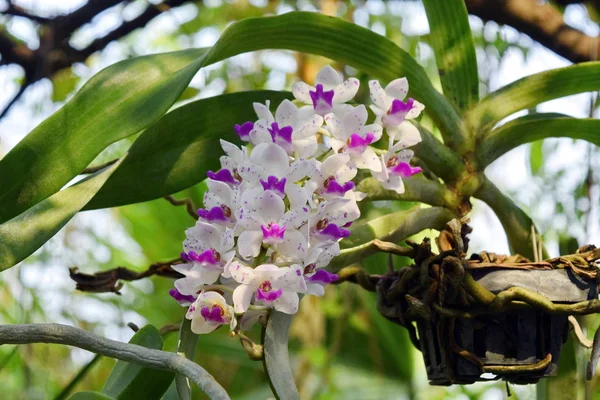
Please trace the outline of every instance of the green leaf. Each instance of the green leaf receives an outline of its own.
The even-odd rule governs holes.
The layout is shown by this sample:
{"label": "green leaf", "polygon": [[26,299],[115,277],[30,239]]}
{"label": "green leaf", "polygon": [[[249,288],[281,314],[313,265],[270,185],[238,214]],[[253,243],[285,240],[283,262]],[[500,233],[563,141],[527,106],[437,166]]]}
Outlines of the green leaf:
{"label": "green leaf", "polygon": [[[512,255],[516,253],[528,258],[535,261],[535,256],[532,239],[531,230],[533,223],[530,217],[509,198],[505,195],[490,181],[486,178],[474,197],[483,201],[490,206],[499,219],[507,236]],[[544,248],[544,257],[548,257]]]}
{"label": "green leaf", "polygon": [[459,110],[465,111],[478,102],[479,83],[475,48],[469,23],[467,10],[463,0],[423,0],[430,28],[430,44],[434,51],[443,90],[445,94]]}
{"label": "green leaf", "polygon": [[126,60],[110,66],[91,78],[75,96],[63,107],[37,127],[8,153],[0,162],[0,216],[0,222],[10,219],[57,191],[87,166],[109,144],[143,130],[165,113],[181,94],[198,69],[198,64],[189,64],[206,52],[202,48],[177,52],[147,56]]}
{"label": "green leaf", "polygon": [[530,153],[530,168],[533,175],[539,175],[540,172],[544,164],[543,141],[536,141],[531,144]]}
{"label": "green leaf", "polygon": [[115,400],[114,398],[106,395],[99,392],[87,391],[82,391],[84,392],[79,392],[74,394],[67,399],[69,400]]}
{"label": "green leaf", "polygon": [[428,112],[440,128],[445,138],[450,142],[454,133],[462,131],[462,123],[453,107],[432,85],[423,69],[411,56],[389,40],[369,30],[339,19],[309,12],[294,12],[274,17],[245,19],[230,26],[210,51],[200,49],[136,58],[113,65],[91,79],[68,104],[39,126],[0,162],[0,187],[5,188],[0,195],[0,221],[10,218],[56,191],[91,162],[100,151],[113,142],[142,130],[159,118],[179,97],[195,73],[202,67],[241,53],[268,48],[286,49],[322,55],[352,66],[386,82],[405,75],[409,79],[413,97],[425,104]]}
{"label": "green leaf", "polygon": [[290,326],[294,316],[276,311],[272,310],[268,319],[266,326],[263,330],[262,339],[264,354],[263,362],[265,371],[267,374],[272,391],[276,399],[281,400],[293,400],[300,399],[294,380],[288,353],[288,338]]}
{"label": "green leaf", "polygon": [[0,271],[10,268],[30,255],[39,248],[58,232],[75,214],[81,210],[98,191],[120,164],[119,161],[108,168],[93,175],[59,192],[12,219],[0,225]]}
{"label": "green leaf", "polygon": [[74,74],[71,68],[66,68],[57,72],[52,78],[52,84],[53,88],[52,95],[52,102],[60,102],[65,100],[68,96],[75,88],[80,79],[80,77]]}
{"label": "green leaf", "polygon": [[[173,372],[164,371],[148,368],[122,361],[118,361],[112,371],[106,382],[102,392],[119,400],[132,399],[130,400],[143,399],[148,400],[155,399],[159,399],[167,390],[174,378]],[[157,350],[161,350],[163,346],[162,338],[158,330],[153,325],[147,325],[134,334],[129,343]]]}
{"label": "green leaf", "polygon": [[474,128],[476,132],[483,133],[490,129],[493,124],[518,111],[530,108],[543,102],[575,94],[600,90],[600,80],[598,76],[600,72],[600,62],[586,62],[563,68],[546,71],[523,78],[512,83],[487,96],[467,114],[468,123]]}
{"label": "green leaf", "polygon": [[269,91],[257,91],[224,95],[192,102],[174,110],[163,117],[141,135],[131,147],[127,158],[123,164],[89,204],[86,209],[111,207],[150,200],[180,191],[205,179],[207,170],[219,170],[219,155],[223,154],[219,139],[238,142],[232,126],[256,118],[252,106],[253,102],[264,102],[269,99],[276,103],[292,96],[288,93]]}
{"label": "green leaf", "polygon": [[565,137],[585,140],[600,147],[600,120],[594,119],[578,119],[566,117],[560,114],[548,114],[540,113],[521,117],[509,122],[490,133],[481,144],[477,153],[480,164],[485,167],[502,155],[523,144],[551,137]]}
{"label": "green leaf", "polygon": [[[193,361],[198,340],[198,336],[191,331],[191,320],[184,318],[182,322],[179,334],[178,353]],[[187,377],[178,374],[175,379],[177,391],[180,400],[191,400],[191,386]]]}
{"label": "green leaf", "polygon": [[331,261],[328,267],[334,271],[351,264],[378,251],[372,243],[376,239],[397,243],[425,229],[434,229],[441,230],[447,222],[456,217],[451,211],[440,207],[430,207],[392,213],[370,220],[361,221],[352,227],[350,237],[341,241],[342,252]]}

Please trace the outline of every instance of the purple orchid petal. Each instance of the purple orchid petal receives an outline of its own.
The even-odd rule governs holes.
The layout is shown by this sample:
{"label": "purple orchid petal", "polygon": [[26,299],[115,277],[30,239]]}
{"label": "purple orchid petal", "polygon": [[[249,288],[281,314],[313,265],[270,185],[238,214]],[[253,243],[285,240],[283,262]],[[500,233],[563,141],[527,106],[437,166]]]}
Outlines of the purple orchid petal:
{"label": "purple orchid petal", "polygon": [[274,176],[269,176],[266,181],[260,179],[260,183],[261,183],[265,191],[269,190],[273,191],[283,198],[285,197],[285,191],[286,177],[279,180]]}
{"label": "purple orchid petal", "polygon": [[353,182],[351,181],[344,183],[343,185],[339,183],[333,178],[328,178],[324,183],[325,193],[330,194],[336,194],[342,196],[348,191],[354,189],[355,186]]}
{"label": "purple orchid petal", "polygon": [[225,324],[228,322],[222,317],[223,311],[220,306],[214,305],[212,309],[207,306],[202,307],[200,312],[203,318],[207,321],[213,322],[221,324]]}
{"label": "purple orchid petal", "polygon": [[315,91],[308,91],[311,98],[315,112],[320,115],[325,115],[333,110],[333,98],[335,93],[334,90],[324,91],[322,85],[318,84]]}
{"label": "purple orchid petal", "polygon": [[241,125],[241,126],[237,124],[234,125],[234,129],[242,141],[249,142],[250,140],[250,133],[254,128],[254,123],[250,121],[248,121]]}
{"label": "purple orchid petal", "polygon": [[328,224],[324,229],[320,230],[321,234],[330,238],[336,240],[348,237],[350,235],[350,231],[339,227],[335,224]]}
{"label": "purple orchid petal", "polygon": [[225,212],[222,207],[216,206],[209,210],[205,209],[197,209],[197,213],[199,217],[209,222],[220,221],[228,221],[229,219],[225,214]]}
{"label": "purple orchid petal", "polygon": [[234,185],[238,183],[234,178],[230,170],[224,169],[222,169],[216,172],[216,173],[212,171],[208,171],[207,176],[211,179],[218,181],[224,182],[225,183],[234,184]]}
{"label": "purple orchid petal", "polygon": [[350,227],[353,223],[355,221],[350,221],[348,222],[343,225],[342,224],[342,228],[346,228]]}
{"label": "purple orchid petal", "polygon": [[180,304],[182,305],[186,305],[192,303],[196,300],[196,297],[191,295],[185,295],[180,292],[175,288],[173,288],[169,290],[169,295],[174,299]]}
{"label": "purple orchid petal", "polygon": [[279,243],[283,241],[284,235],[287,226],[281,226],[271,223],[266,226],[261,225],[261,229],[263,233],[263,242],[269,244],[274,244]]}
{"label": "purple orchid petal", "polygon": [[306,278],[309,282],[313,283],[317,283],[322,285],[324,286],[331,283],[336,281],[339,279],[339,275],[331,273],[325,270],[320,269],[322,270],[318,270],[311,276]]}
{"label": "purple orchid petal", "polygon": [[256,299],[259,300],[263,300],[268,302],[272,302],[276,300],[280,297],[281,297],[283,293],[282,289],[279,289],[275,291],[264,291],[260,288],[258,288],[257,291]]}
{"label": "purple orchid petal", "polygon": [[396,99],[393,101],[391,106],[386,116],[384,117],[386,125],[390,126],[394,126],[398,125],[404,121],[406,116],[410,110],[414,107],[414,99],[409,98],[406,103],[400,100]]}
{"label": "purple orchid petal", "polygon": [[362,154],[368,146],[373,142],[375,137],[373,133],[368,133],[364,138],[357,133],[352,134],[347,143],[347,147],[346,147],[348,151],[358,155]]}
{"label": "purple orchid petal", "polygon": [[413,167],[409,164],[405,162],[401,162],[394,166],[389,168],[390,174],[400,176],[404,178],[410,177],[421,172],[423,170],[419,167]]}
{"label": "purple orchid petal", "polygon": [[194,251],[187,252],[187,257],[193,262],[197,263],[214,265],[218,265],[220,260],[220,254],[216,250],[212,249],[208,249],[201,253],[202,254],[198,254]]}

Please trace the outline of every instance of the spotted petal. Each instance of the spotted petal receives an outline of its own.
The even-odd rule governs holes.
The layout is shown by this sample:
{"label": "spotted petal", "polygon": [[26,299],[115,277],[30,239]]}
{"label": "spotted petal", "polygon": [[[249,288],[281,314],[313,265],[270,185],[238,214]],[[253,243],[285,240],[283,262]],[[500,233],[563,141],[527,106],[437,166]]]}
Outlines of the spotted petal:
{"label": "spotted petal", "polygon": [[312,100],[309,92],[315,89],[304,82],[300,81],[295,83],[292,88],[292,92],[295,98],[303,103],[308,104],[312,104]]}
{"label": "spotted petal", "polygon": [[335,88],[342,83],[341,74],[329,65],[325,65],[318,73],[315,79],[315,86],[319,84],[323,85],[324,90],[330,90]]}
{"label": "spotted petal", "polygon": [[336,104],[348,102],[354,98],[358,91],[360,83],[358,79],[354,78],[350,78],[342,83],[335,87],[334,92],[335,92],[334,96],[333,101]]}
{"label": "spotted petal", "polygon": [[284,291],[282,295],[278,299],[273,302],[274,309],[280,312],[288,314],[294,314],[298,311],[299,305],[299,297],[297,293],[293,292],[288,292]]}
{"label": "spotted petal", "polygon": [[407,79],[403,77],[403,78],[396,79],[392,81],[386,86],[385,91],[387,95],[395,99],[403,100],[406,96],[409,90],[409,85]]}

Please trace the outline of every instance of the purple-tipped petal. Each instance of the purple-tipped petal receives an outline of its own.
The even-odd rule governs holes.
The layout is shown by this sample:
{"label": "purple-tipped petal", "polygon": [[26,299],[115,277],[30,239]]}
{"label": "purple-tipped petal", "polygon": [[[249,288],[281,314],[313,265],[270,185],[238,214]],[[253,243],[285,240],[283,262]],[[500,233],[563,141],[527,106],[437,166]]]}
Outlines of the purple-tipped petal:
{"label": "purple-tipped petal", "polygon": [[222,169],[216,172],[216,173],[212,171],[207,171],[207,176],[211,179],[222,182],[232,184],[237,184],[237,182],[230,171],[226,169]]}
{"label": "purple-tipped petal", "polygon": [[308,91],[311,98],[315,112],[320,115],[324,115],[330,113],[333,109],[333,98],[335,93],[334,90],[324,91],[322,84],[317,84],[315,90],[316,91]]}
{"label": "purple-tipped petal", "polygon": [[210,210],[204,209],[197,209],[197,213],[199,217],[209,222],[220,221],[228,221],[229,219],[225,214],[224,208],[218,206],[214,206]]}
{"label": "purple-tipped petal", "polygon": [[340,277],[336,274],[331,273],[325,270],[319,269],[321,270],[317,270],[314,274],[309,277],[306,278],[309,282],[314,283],[325,285],[329,284],[338,280],[339,278]]}
{"label": "purple-tipped petal", "polygon": [[348,139],[347,146],[347,150],[352,153],[359,155],[363,153],[370,144],[374,141],[375,137],[373,133],[369,133],[364,137],[363,137],[355,133]]}
{"label": "purple-tipped petal", "polygon": [[282,289],[279,289],[275,291],[264,291],[260,288],[258,288],[257,291],[256,299],[259,300],[263,300],[268,302],[272,302],[276,300],[280,297],[281,297],[283,293]]}
{"label": "purple-tipped petal", "polygon": [[339,227],[335,224],[328,224],[325,228],[320,231],[321,234],[330,238],[336,240],[348,237],[350,235],[350,231]]}
{"label": "purple-tipped petal", "polygon": [[269,190],[273,191],[278,194],[281,198],[285,198],[285,190],[286,178],[282,178],[280,181],[277,177],[273,176],[269,176],[266,181],[260,179],[260,182],[264,190]]}
{"label": "purple-tipped petal", "polygon": [[404,178],[410,177],[421,172],[423,170],[419,167],[413,167],[409,164],[405,162],[401,162],[394,166],[389,168],[390,174],[400,176]]}
{"label": "purple-tipped petal", "polygon": [[187,305],[193,303],[196,299],[196,297],[191,295],[185,295],[180,292],[175,288],[173,288],[169,290],[169,295],[174,299],[180,304],[183,305]]}
{"label": "purple-tipped petal", "polygon": [[237,134],[240,138],[242,141],[249,142],[250,140],[250,133],[254,128],[254,123],[250,121],[248,121],[241,125],[241,126],[237,124],[234,125],[234,128]]}
{"label": "purple-tipped petal", "polygon": [[187,262],[191,262],[191,260],[185,252],[181,252],[180,255],[180,259],[181,257],[182,261]]}

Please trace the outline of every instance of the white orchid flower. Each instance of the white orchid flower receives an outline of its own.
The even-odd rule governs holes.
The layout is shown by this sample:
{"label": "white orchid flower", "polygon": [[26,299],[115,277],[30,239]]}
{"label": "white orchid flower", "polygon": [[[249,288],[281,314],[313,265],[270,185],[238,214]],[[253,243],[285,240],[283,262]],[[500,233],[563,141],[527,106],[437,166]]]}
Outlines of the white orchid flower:
{"label": "white orchid flower", "polygon": [[236,320],[233,307],[228,304],[223,296],[213,291],[202,292],[189,308],[186,314],[186,319],[191,320],[191,329],[193,333],[200,334],[210,333],[222,325],[229,325],[232,331],[236,325]]}

